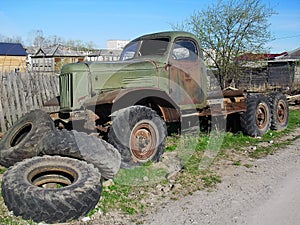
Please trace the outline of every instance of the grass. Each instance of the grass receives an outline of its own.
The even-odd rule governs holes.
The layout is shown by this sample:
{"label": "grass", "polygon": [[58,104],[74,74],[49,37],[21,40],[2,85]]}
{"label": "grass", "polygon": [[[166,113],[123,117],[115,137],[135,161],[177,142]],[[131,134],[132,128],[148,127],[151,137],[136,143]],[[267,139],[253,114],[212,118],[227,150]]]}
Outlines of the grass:
{"label": "grass", "polygon": [[[300,126],[300,111],[291,111],[289,125],[287,129],[281,132],[271,131],[259,139],[250,137],[239,133],[235,134],[227,132],[222,134],[217,132],[213,133],[202,133],[198,136],[188,136],[180,137],[176,135],[168,137],[165,152],[171,152],[178,151],[184,159],[184,172],[178,175],[176,182],[180,184],[181,188],[172,192],[170,199],[178,199],[178,195],[188,195],[196,191],[204,188],[209,189],[221,182],[221,178],[209,170],[209,166],[203,170],[199,169],[201,162],[206,162],[210,165],[216,160],[226,157],[226,150],[230,149],[238,153],[244,153],[245,148],[252,146],[259,146],[260,143],[267,143],[276,140],[282,136],[290,133]],[[147,198],[146,190],[154,187],[150,182],[149,186],[145,186],[137,188],[130,186],[116,184],[104,192],[105,198],[100,204],[101,208],[104,212],[118,208],[129,214],[141,212],[146,209],[139,203],[143,198]],[[163,177],[166,171],[155,171],[151,166],[148,168],[141,167],[133,170],[126,170],[119,173],[117,179],[120,183],[124,183],[124,178],[127,182],[137,184],[145,181],[142,179],[152,173],[152,177],[159,176],[158,182],[163,183],[167,182]],[[255,151],[250,152],[248,156],[255,158],[262,157],[275,152],[278,148],[292,143],[292,140],[274,143],[267,147],[257,147]],[[231,165],[238,166],[242,166],[241,160],[234,160]],[[137,193],[134,198],[128,196],[129,193]],[[251,168],[252,164],[243,164],[244,167]],[[210,154],[217,156],[212,159],[206,156]],[[138,190],[142,189],[144,194],[140,195]]]}
{"label": "grass", "polygon": [[[283,136],[287,135],[296,129],[300,127],[300,110],[291,110],[290,113],[289,124],[287,128],[283,131],[269,131],[262,139],[262,141],[267,142],[273,141],[279,139]],[[255,158],[259,158],[264,157],[270,154],[273,154],[279,148],[283,146],[289,145],[295,140],[299,138],[300,137],[296,136],[288,140],[283,141],[279,142],[275,142],[269,146],[259,147],[254,151],[249,154],[250,157]]]}
{"label": "grass", "polygon": [[0,174],[4,174],[4,172],[8,169],[1,167],[0,167]]}
{"label": "grass", "polygon": [[[202,133],[198,136],[188,135],[179,136],[175,135],[167,138],[165,152],[177,152],[184,162],[184,168],[183,172],[179,173],[173,186],[179,183],[178,188],[170,189],[170,185],[170,182],[165,179],[167,171],[161,168],[157,168],[150,163],[146,165],[132,169],[121,169],[115,178],[113,186],[103,187],[102,197],[96,208],[87,215],[91,216],[100,210],[105,213],[114,210],[120,210],[124,213],[130,215],[144,212],[147,208],[152,206],[153,202],[149,199],[154,197],[159,198],[164,198],[168,196],[171,199],[178,199],[182,196],[191,194],[197,190],[205,189],[210,190],[215,187],[218,183],[222,182],[222,178],[212,171],[210,167],[214,162],[228,157],[227,150],[229,149],[237,154],[242,154],[254,158],[259,158],[273,153],[280,147],[291,144],[293,140],[299,138],[297,136],[285,141],[277,142],[281,137],[292,133],[295,129],[300,127],[300,110],[291,110],[289,124],[287,129],[280,132],[270,131],[260,139],[247,136],[240,133],[235,134],[227,132],[225,133],[218,132],[206,133]],[[2,212],[0,215],[0,224],[11,225],[24,224],[36,224],[31,221],[25,221],[10,215],[4,205],[2,196],[0,196],[0,204]],[[244,166],[248,168],[253,166],[248,163],[243,164],[241,160],[236,159],[232,161],[232,165],[237,166]],[[245,153],[245,149],[249,149],[251,146],[255,146],[256,150]],[[6,169],[0,167],[0,174],[4,173]],[[161,190],[169,189],[169,193],[165,193]],[[268,143],[267,146],[259,147],[263,143]]]}
{"label": "grass", "polygon": [[124,212],[128,214],[133,214],[140,211],[143,207],[140,203],[137,198],[130,194],[133,193],[133,189],[131,186],[114,184],[116,185],[114,185],[103,189],[102,196],[102,198],[98,206],[101,211],[105,213],[111,210],[112,209],[120,209]]}
{"label": "grass", "polygon": [[204,182],[204,187],[207,188],[213,188],[217,185],[215,184],[221,183],[221,177],[217,175],[213,174],[212,174],[205,176],[200,179]]}

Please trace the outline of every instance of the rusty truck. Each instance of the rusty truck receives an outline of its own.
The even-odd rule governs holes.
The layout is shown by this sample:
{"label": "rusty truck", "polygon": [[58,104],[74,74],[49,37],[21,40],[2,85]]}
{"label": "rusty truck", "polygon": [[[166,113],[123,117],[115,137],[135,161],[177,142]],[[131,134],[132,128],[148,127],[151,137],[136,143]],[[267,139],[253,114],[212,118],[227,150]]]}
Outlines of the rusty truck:
{"label": "rusty truck", "polygon": [[83,129],[97,132],[102,137],[117,148],[120,152],[123,160],[134,163],[142,163],[151,160],[156,161],[160,159],[164,149],[165,140],[170,124],[190,125],[192,120],[211,117],[212,115],[224,118],[234,115],[238,117],[234,121],[240,125],[243,132],[251,136],[262,136],[270,129],[281,130],[287,127],[289,115],[288,103],[285,96],[279,92],[266,93],[250,93],[246,91],[233,89],[217,90],[212,90],[208,71],[203,61],[203,54],[201,50],[201,44],[196,36],[187,32],[172,31],[145,35],[132,40],[124,49],[118,62],[82,62],[64,65],[59,76],[60,84],[60,96],[53,101],[49,102],[48,105],[59,105],[60,111],[50,113],[57,127],[69,129]]}

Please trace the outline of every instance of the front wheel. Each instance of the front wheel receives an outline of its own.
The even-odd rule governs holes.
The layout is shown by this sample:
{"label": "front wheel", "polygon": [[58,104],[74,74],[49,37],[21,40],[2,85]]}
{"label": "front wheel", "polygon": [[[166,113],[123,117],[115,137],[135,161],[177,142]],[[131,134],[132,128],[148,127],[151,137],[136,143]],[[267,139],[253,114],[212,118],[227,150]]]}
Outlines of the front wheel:
{"label": "front wheel", "polygon": [[155,111],[147,107],[141,106],[132,106],[119,111],[114,119],[108,135],[108,141],[119,150],[122,158],[122,167],[130,167],[152,161],[156,162],[160,160],[164,150],[166,135],[167,135],[166,126],[163,120],[159,117]]}
{"label": "front wheel", "polygon": [[247,99],[247,107],[246,112],[241,115],[241,126],[244,132],[245,133],[253,137],[262,136],[266,133],[267,133],[270,128],[271,122],[271,113],[269,104],[268,100],[265,96],[261,95],[252,95],[254,96],[249,96]]}

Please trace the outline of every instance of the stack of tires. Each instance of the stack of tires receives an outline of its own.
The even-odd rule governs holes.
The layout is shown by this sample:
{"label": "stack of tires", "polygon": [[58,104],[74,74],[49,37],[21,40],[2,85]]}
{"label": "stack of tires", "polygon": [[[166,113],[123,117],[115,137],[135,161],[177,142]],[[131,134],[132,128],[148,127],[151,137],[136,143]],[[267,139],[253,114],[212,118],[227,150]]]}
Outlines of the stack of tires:
{"label": "stack of tires", "polygon": [[121,164],[121,157],[119,152],[111,145],[99,138],[75,131],[59,130],[56,129],[52,120],[47,113],[41,110],[35,110],[21,117],[10,129],[0,141],[0,165],[10,168],[4,174],[2,180],[2,193],[5,203],[10,211],[13,211],[16,216],[21,216],[25,219],[31,219],[36,222],[57,223],[69,221],[83,216],[96,206],[101,196],[102,190],[101,179],[112,179],[117,173]]}

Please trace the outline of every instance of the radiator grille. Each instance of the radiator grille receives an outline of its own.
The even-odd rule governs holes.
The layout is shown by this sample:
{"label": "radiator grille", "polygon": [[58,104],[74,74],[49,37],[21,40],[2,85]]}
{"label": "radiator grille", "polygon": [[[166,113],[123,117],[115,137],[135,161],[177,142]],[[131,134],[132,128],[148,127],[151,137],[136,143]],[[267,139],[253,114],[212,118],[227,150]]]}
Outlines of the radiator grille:
{"label": "radiator grille", "polygon": [[63,108],[71,108],[73,105],[73,95],[72,74],[68,73],[69,74],[61,74],[60,77],[60,107]]}

